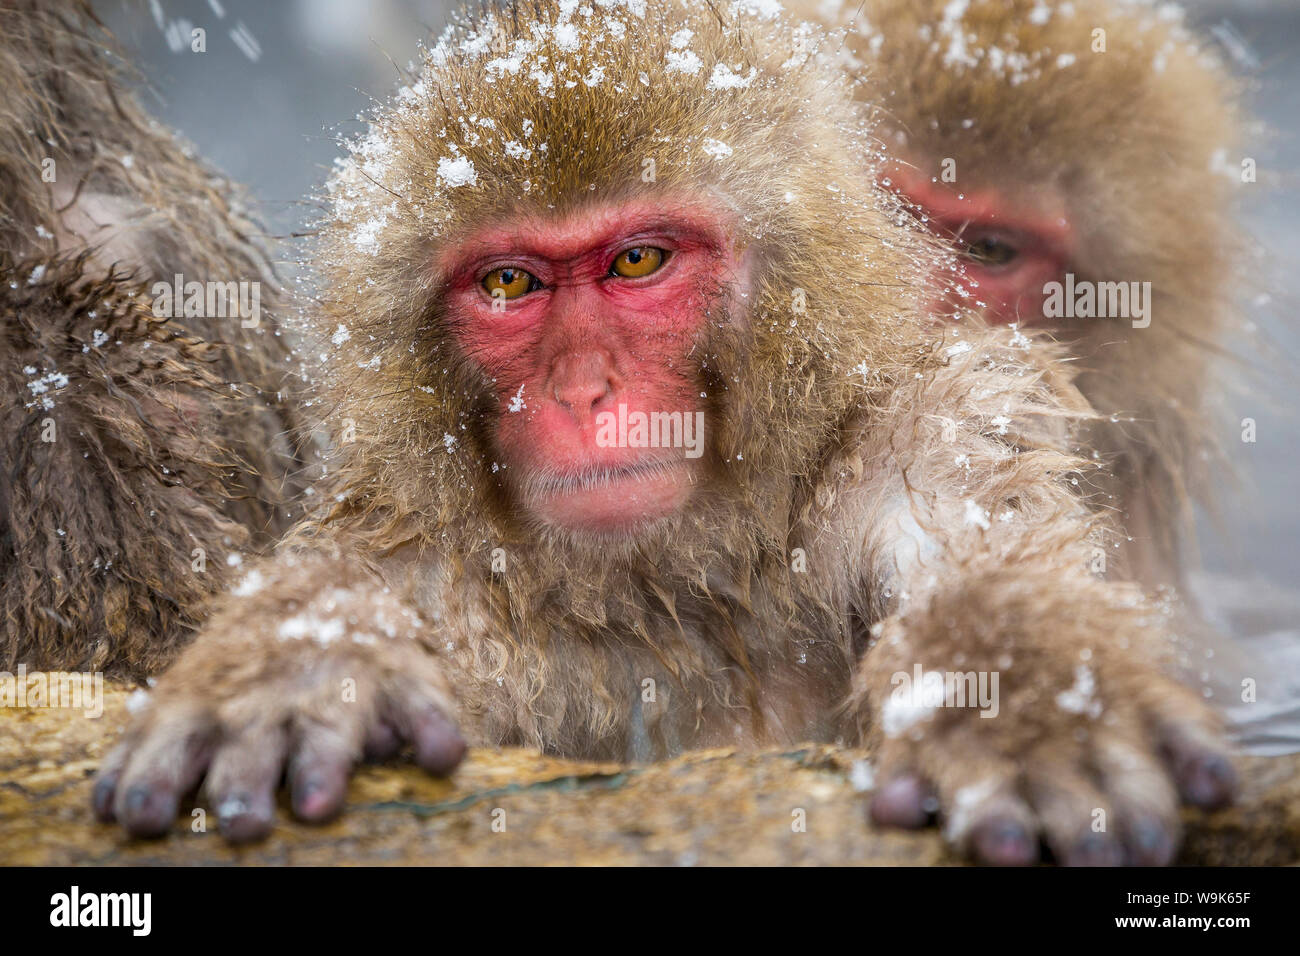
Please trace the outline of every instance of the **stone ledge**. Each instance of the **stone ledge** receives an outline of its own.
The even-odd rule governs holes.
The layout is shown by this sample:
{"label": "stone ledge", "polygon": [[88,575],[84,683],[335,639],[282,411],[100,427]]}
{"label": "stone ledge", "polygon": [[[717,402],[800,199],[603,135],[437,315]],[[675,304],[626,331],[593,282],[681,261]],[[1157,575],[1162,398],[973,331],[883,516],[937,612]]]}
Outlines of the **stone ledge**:
{"label": "stone ledge", "polygon": [[[395,864],[543,865],[548,864],[815,864],[946,865],[960,863],[933,831],[916,834],[873,829],[865,820],[863,795],[851,783],[852,767],[865,753],[826,746],[755,753],[700,751],[669,762],[635,767],[553,759],[528,750],[474,751],[451,780],[436,780],[407,765],[366,767],[353,779],[347,814],[327,827],[305,827],[282,815],[271,838],[253,847],[230,848],[219,838],[210,815],[208,832],[192,832],[193,817],[187,815],[164,840],[130,842],[115,828],[96,824],[88,811],[92,773],[126,719],[126,690],[108,689],[103,718],[88,720],[79,711],[0,708],[0,863],[12,865]],[[1189,812],[1181,864],[1300,864],[1300,755],[1242,759],[1244,790],[1240,806],[1208,816]],[[806,811],[807,832],[791,831],[795,808]],[[494,810],[504,810],[505,832],[493,831]]]}

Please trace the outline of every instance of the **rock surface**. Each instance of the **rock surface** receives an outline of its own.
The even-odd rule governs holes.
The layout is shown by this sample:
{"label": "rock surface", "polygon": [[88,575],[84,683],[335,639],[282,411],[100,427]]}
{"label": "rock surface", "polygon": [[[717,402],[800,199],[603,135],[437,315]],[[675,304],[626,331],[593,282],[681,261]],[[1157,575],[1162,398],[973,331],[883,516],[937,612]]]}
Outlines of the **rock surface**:
{"label": "rock surface", "polygon": [[[76,710],[0,707],[0,863],[12,865],[93,864],[676,864],[841,864],[926,865],[959,863],[934,831],[914,834],[875,830],[864,821],[864,752],[821,746],[749,754],[720,750],[694,753],[667,763],[634,767],[553,759],[528,750],[474,751],[451,780],[436,780],[407,765],[366,767],[353,780],[346,815],[324,827],[306,827],[282,815],[271,838],[253,847],[230,848],[218,837],[213,817],[194,807],[162,841],[127,841],[116,828],[95,823],[88,811],[92,773],[126,721],[126,690],[107,689],[103,717],[91,720]],[[1210,816],[1188,813],[1183,864],[1300,864],[1300,756],[1242,759],[1244,790],[1240,806]],[[803,833],[793,826],[802,815]]]}

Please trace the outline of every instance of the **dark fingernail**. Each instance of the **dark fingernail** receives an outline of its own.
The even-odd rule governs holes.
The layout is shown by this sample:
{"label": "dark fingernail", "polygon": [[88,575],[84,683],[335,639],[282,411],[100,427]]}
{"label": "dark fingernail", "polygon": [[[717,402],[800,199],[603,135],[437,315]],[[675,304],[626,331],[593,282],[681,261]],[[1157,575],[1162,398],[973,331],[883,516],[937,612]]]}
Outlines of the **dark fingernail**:
{"label": "dark fingernail", "polygon": [[428,772],[437,775],[450,774],[462,760],[467,750],[467,745],[455,725],[445,717],[437,715],[427,719],[416,733],[416,751],[415,758],[418,765]]}
{"label": "dark fingernail", "polygon": [[1182,795],[1187,802],[1202,809],[1213,810],[1224,807],[1231,802],[1236,788],[1236,773],[1230,762],[1219,754],[1202,756],[1188,761],[1180,777]]}
{"label": "dark fingernail", "polygon": [[926,809],[927,800],[932,799],[929,791],[918,778],[910,775],[896,778],[884,784],[877,792],[870,804],[870,815],[875,822],[882,825],[912,829],[922,827],[929,822],[931,814]]}
{"label": "dark fingernail", "polygon": [[270,833],[272,821],[271,808],[262,801],[256,801],[247,794],[231,794],[224,797],[217,806],[218,823],[220,834],[229,842],[238,844],[260,840]]}
{"label": "dark fingernail", "polygon": [[132,836],[145,838],[162,836],[168,832],[177,812],[177,797],[169,791],[153,788],[145,783],[130,788],[124,796],[122,822]]}
{"label": "dark fingernail", "polygon": [[972,847],[977,858],[983,863],[1002,866],[1024,866],[1036,862],[1039,857],[1038,842],[1023,825],[1016,821],[1008,819],[995,819],[978,825],[972,836]]}
{"label": "dark fingernail", "polygon": [[1128,848],[1131,862],[1135,865],[1144,866],[1166,866],[1172,861],[1175,848],[1173,837],[1169,829],[1156,820],[1138,820],[1129,827],[1128,840]]}
{"label": "dark fingernail", "polygon": [[1068,854],[1065,862],[1068,867],[1102,867],[1117,866],[1122,863],[1122,849],[1116,841],[1103,834],[1089,834],[1075,843]]}
{"label": "dark fingernail", "polygon": [[96,781],[92,794],[92,804],[94,816],[99,822],[112,823],[116,819],[113,805],[119,777],[114,774],[109,776],[102,777]]}

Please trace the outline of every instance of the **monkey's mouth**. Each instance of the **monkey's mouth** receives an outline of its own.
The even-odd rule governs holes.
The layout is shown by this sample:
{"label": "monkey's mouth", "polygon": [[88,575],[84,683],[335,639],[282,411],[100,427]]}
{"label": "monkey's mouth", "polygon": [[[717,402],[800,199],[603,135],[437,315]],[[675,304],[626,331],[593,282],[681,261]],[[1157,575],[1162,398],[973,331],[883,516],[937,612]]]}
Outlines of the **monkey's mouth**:
{"label": "monkey's mouth", "polygon": [[541,471],[531,476],[521,491],[528,510],[543,522],[573,530],[610,534],[631,532],[679,511],[689,497],[696,478],[691,462],[684,458],[650,458],[619,465],[603,465],[566,472]]}

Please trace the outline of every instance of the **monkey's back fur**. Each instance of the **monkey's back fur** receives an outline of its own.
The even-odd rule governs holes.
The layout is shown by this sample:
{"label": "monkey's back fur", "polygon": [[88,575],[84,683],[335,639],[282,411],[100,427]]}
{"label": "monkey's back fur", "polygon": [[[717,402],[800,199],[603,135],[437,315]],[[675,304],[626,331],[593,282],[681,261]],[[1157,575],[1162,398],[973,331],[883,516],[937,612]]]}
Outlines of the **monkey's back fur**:
{"label": "monkey's back fur", "polygon": [[[237,191],[135,103],[131,76],[88,4],[66,0],[51,4],[22,1],[0,8],[0,86],[6,93],[0,120],[0,304],[6,348],[0,362],[5,401],[0,569],[0,666],[101,668],[141,675],[161,670],[192,631],[204,599],[224,584],[228,561],[266,546],[289,522],[297,481],[297,441],[289,347],[280,337],[278,283],[255,227],[238,209]],[[259,282],[262,312],[256,328],[243,328],[240,315],[188,314],[163,323],[148,313],[154,282],[172,283],[178,274],[184,282]],[[34,406],[32,389],[45,375],[61,385],[41,394],[53,407]],[[54,421],[54,442],[40,441],[43,419]]]}
{"label": "monkey's back fur", "polygon": [[230,576],[226,557],[250,546],[250,529],[224,514],[221,507],[244,466],[218,438],[244,402],[213,370],[219,348],[184,336],[150,313],[148,296],[110,276],[88,277],[85,258],[14,264],[0,261],[6,281],[0,290],[4,360],[0,365],[0,422],[5,470],[0,486],[3,546],[0,550],[0,625],[6,666],[125,671],[139,675],[160,671],[194,622],[195,608]]}

